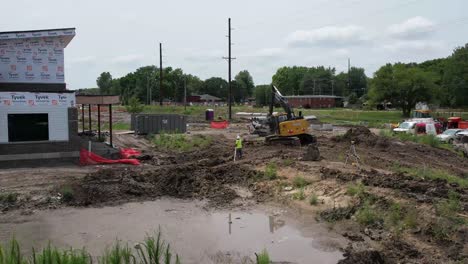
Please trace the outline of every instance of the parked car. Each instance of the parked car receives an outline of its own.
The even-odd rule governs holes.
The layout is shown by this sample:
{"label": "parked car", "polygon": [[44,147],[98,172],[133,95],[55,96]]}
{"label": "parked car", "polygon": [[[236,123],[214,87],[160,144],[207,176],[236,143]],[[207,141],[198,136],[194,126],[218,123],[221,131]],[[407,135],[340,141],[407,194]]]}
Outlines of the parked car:
{"label": "parked car", "polygon": [[409,133],[414,134],[415,127],[417,123],[418,122],[401,122],[398,127],[393,129],[393,132],[398,133]]}
{"label": "parked car", "polygon": [[441,134],[437,135],[437,137],[440,141],[452,144],[453,142],[456,138],[458,133],[463,131],[463,129],[447,129]]}
{"label": "parked car", "polygon": [[455,139],[456,142],[463,143],[468,143],[468,129],[465,129],[461,131],[456,134],[454,139]]}

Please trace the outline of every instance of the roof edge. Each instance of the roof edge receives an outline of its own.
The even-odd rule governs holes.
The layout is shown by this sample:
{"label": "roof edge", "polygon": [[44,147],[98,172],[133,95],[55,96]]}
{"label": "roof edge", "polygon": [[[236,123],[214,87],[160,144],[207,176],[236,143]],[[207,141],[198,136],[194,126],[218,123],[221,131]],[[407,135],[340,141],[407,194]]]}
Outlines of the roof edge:
{"label": "roof edge", "polygon": [[4,31],[0,32],[0,34],[9,34],[20,33],[37,32],[49,31],[64,30],[76,30],[76,28],[74,27],[72,28],[60,28],[46,29],[32,30],[14,31]]}

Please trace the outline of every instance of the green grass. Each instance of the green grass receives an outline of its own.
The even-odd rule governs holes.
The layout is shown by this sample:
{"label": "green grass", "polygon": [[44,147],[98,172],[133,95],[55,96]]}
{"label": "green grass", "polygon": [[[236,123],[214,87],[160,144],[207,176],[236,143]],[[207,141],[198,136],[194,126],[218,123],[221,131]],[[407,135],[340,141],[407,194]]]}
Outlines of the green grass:
{"label": "green grass", "polygon": [[16,202],[18,198],[19,195],[16,193],[1,193],[0,196],[0,202],[2,202],[12,204]]}
{"label": "green grass", "polygon": [[356,221],[362,225],[369,226],[376,224],[377,222],[381,220],[381,215],[377,210],[377,209],[372,206],[369,201],[365,201],[364,203],[355,214],[356,218]]}
{"label": "green grass", "polygon": [[162,133],[153,137],[152,142],[159,148],[172,150],[177,151],[190,151],[195,149],[202,148],[206,147],[211,144],[212,140],[211,136],[201,135],[188,136],[184,134],[168,134]]}
{"label": "green grass", "polygon": [[259,264],[270,264],[271,262],[268,252],[264,249],[260,254],[256,254],[256,263]]}
{"label": "green grass", "polygon": [[265,168],[264,175],[268,180],[273,180],[277,178],[278,178],[277,171],[277,167],[275,163],[271,162],[267,164]]}
{"label": "green grass", "polygon": [[397,202],[392,202],[390,207],[384,210],[384,224],[386,228],[394,232],[398,236],[405,230],[409,228],[415,228],[418,223],[418,214],[414,207],[408,205],[404,206]]}
{"label": "green grass", "polygon": [[441,142],[436,136],[428,134],[422,135],[418,135],[407,133],[393,133],[391,130],[387,129],[382,129],[379,133],[380,136],[390,138],[394,138],[398,139],[402,141],[409,141],[422,144],[428,145],[432,147],[439,148],[445,148]]}
{"label": "green grass", "polygon": [[302,109],[304,115],[315,115],[322,122],[330,123],[338,125],[365,125],[371,127],[382,127],[386,123],[398,123],[403,119],[401,111],[380,111],[358,110],[337,108],[333,109],[316,109],[312,110],[308,109]]}
{"label": "green grass", "polygon": [[298,175],[293,178],[293,186],[297,188],[303,188],[309,184],[311,183],[302,176]]}
{"label": "green grass", "polygon": [[362,183],[358,183],[356,184],[349,184],[347,187],[346,194],[352,196],[360,197],[360,198],[364,197],[365,191],[365,187]]}
{"label": "green grass", "polygon": [[461,211],[462,207],[460,201],[460,196],[457,192],[451,191],[450,190],[447,200],[443,200],[438,202],[435,206],[437,216],[438,215],[444,217],[453,219],[457,218],[457,213]]}
{"label": "green grass", "polygon": [[290,165],[294,164],[294,160],[292,159],[284,159],[283,161],[283,165],[286,166],[292,166]]}
{"label": "green grass", "polygon": [[[117,241],[111,248],[105,250],[101,256],[97,258],[99,264],[162,264],[181,263],[178,255],[173,253],[169,244],[164,241],[161,237],[161,233],[159,232],[154,236],[147,236],[143,242],[136,245],[134,250],[127,245],[123,246]],[[32,256],[28,257],[23,256],[21,252],[21,246],[13,237],[7,245],[0,244],[0,264],[92,264],[93,260],[91,256],[85,249],[77,250],[72,248],[65,250],[59,249],[50,245],[50,244],[40,251],[33,250]]]}
{"label": "green grass", "polygon": [[295,200],[304,200],[306,197],[304,192],[304,188],[300,188],[297,192],[293,193],[292,198]]}
{"label": "green grass", "polygon": [[[300,109],[303,113],[303,115],[315,115],[320,121],[340,125],[348,124],[349,125],[354,125],[363,124],[372,127],[380,127],[385,123],[396,123],[402,121],[401,111],[378,111],[356,110],[337,108],[330,109]],[[186,111],[183,106],[165,106],[153,105],[151,106],[145,106],[143,110],[144,113],[158,113],[162,114],[166,113],[183,114],[204,119],[205,110],[209,108],[213,109],[215,113],[215,117],[221,117],[227,119],[228,115],[228,107],[198,106],[188,106]],[[232,106],[232,113],[241,112],[259,112],[268,113],[268,107],[256,108],[249,106]],[[275,108],[274,111],[283,111],[282,108]]]}
{"label": "green grass", "polygon": [[[379,128],[388,123],[400,123],[403,119],[401,111],[385,111],[363,110],[359,110],[339,108],[331,108],[329,109],[300,109],[304,115],[315,115],[320,121],[337,125],[365,125],[369,127],[374,127]],[[166,106],[152,105],[150,106],[144,106],[143,113],[173,114],[180,114],[198,118],[204,120],[206,109],[211,108],[214,110],[216,118],[221,117],[227,120],[228,116],[228,108],[225,106],[221,107],[207,106],[187,106],[185,111],[183,106]],[[253,112],[268,113],[268,107],[259,108],[255,108],[251,106],[242,106],[236,105],[232,107],[232,113],[241,112]],[[464,119],[468,119],[468,112],[458,112],[454,114],[460,116]],[[434,116],[440,116],[449,117],[451,113],[447,112],[443,113],[434,113]],[[283,111],[283,108],[275,108],[274,111]],[[120,110],[125,110],[125,107],[119,107]],[[232,118],[236,119],[235,114]],[[295,109],[297,115],[298,109]]]}
{"label": "green grass", "polygon": [[[129,247],[128,244],[123,245],[118,241],[114,243],[112,247],[106,249],[97,259],[97,264],[181,264],[179,256],[172,251],[170,244],[165,242],[162,238],[160,231],[154,236],[147,236],[143,242],[136,244],[134,248]],[[70,248],[65,250],[56,248],[49,243],[46,247],[37,252],[33,247],[31,256],[23,256],[21,246],[14,237],[9,242],[4,244],[0,243],[0,264],[92,264],[96,262],[86,249],[76,249]],[[260,253],[256,255],[256,264],[270,264],[271,262],[268,252],[264,250]]]}
{"label": "green grass", "polygon": [[[130,130],[130,123],[118,122],[114,122],[112,126],[113,130]],[[109,130],[109,124],[110,123],[106,122],[102,125],[101,129],[104,130]],[[96,129],[97,129],[97,125],[93,128]]]}
{"label": "green grass", "polygon": [[394,164],[391,169],[396,172],[403,173],[411,177],[425,179],[434,180],[441,179],[445,180],[449,183],[455,183],[464,188],[468,187],[468,179],[464,178],[451,174],[448,172],[443,170],[437,169],[428,168],[424,166],[415,168],[407,167],[403,167],[398,164]]}
{"label": "green grass", "polygon": [[318,203],[318,199],[317,195],[313,193],[309,198],[309,204],[312,205],[317,205]]}
{"label": "green grass", "polygon": [[72,188],[69,186],[65,186],[60,189],[60,193],[62,196],[62,201],[66,203],[72,201],[74,198],[74,194]]}

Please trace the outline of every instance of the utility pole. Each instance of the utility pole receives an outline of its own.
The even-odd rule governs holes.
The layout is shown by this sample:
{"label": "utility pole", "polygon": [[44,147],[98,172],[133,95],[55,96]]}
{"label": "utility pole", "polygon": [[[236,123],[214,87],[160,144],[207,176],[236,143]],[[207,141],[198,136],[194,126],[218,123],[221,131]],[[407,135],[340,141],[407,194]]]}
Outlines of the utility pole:
{"label": "utility pole", "polygon": [[159,47],[160,63],[160,69],[159,67],[160,72],[160,76],[159,80],[160,86],[160,106],[164,105],[163,104],[163,95],[164,97],[163,88],[163,76],[162,59],[162,43],[159,43]]}
{"label": "utility pole", "polygon": [[228,61],[228,82],[229,86],[228,87],[228,110],[229,120],[233,119],[232,118],[232,112],[231,108],[232,104],[232,94],[231,75],[231,61],[236,58],[232,58],[231,55],[231,44],[232,46],[231,39],[231,29],[232,31],[231,24],[231,18],[228,18],[228,57],[223,57],[223,59],[227,59]]}

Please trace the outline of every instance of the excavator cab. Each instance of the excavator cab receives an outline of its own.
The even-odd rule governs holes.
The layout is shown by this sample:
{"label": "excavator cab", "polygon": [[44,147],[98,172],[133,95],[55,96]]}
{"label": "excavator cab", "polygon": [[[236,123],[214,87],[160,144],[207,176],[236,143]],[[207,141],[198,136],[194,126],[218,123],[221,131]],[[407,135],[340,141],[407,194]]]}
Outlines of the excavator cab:
{"label": "excavator cab", "polygon": [[[301,112],[299,116],[295,116],[294,112],[286,100],[275,86],[272,85],[272,99],[270,103],[270,107],[268,117],[268,123],[270,130],[270,134],[266,136],[266,142],[269,143],[275,142],[284,143],[294,143],[299,141],[301,145],[307,145],[316,142],[316,138],[309,133],[309,123],[303,117]],[[285,113],[274,113],[273,109],[276,101],[283,107]]]}

